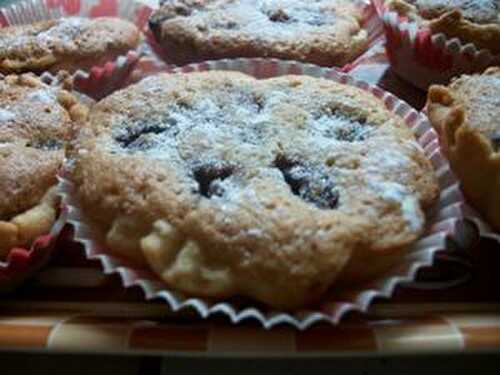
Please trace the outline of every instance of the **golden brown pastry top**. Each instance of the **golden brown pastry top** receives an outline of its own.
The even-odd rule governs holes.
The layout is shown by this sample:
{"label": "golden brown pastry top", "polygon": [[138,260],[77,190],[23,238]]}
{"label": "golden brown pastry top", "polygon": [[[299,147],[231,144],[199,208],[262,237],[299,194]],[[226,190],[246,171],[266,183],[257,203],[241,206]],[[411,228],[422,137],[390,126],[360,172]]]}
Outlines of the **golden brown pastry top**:
{"label": "golden brown pastry top", "polygon": [[166,48],[169,58],[177,64],[212,59],[242,57],[270,57],[308,62],[324,66],[341,66],[351,61],[368,46],[367,32],[361,26],[363,19],[362,2],[347,0],[320,0],[316,1],[300,0],[210,0],[206,1],[192,0],[163,1],[159,9],[154,12],[150,20],[150,26],[158,42]]}
{"label": "golden brown pastry top", "polygon": [[467,76],[463,76],[455,80],[450,84],[449,89],[455,99],[457,104],[462,104],[465,111],[467,119],[466,126],[474,129],[480,132],[490,139],[494,138],[500,142],[500,68],[490,68],[485,74],[481,75]]}
{"label": "golden brown pastry top", "polygon": [[136,47],[139,43],[140,33],[135,25],[125,20],[106,17],[93,19],[74,17],[68,17],[59,19],[23,25],[16,25],[0,29],[0,73],[6,74],[13,73],[53,71],[66,70],[72,72],[78,69],[87,69],[94,65],[109,61]]}
{"label": "golden brown pastry top", "polygon": [[48,86],[32,75],[26,74],[21,76],[12,75],[0,78],[0,220],[5,220],[34,206],[56,182],[56,174],[63,161],[65,144],[73,135],[75,128],[75,123],[83,119],[86,115],[86,109],[78,104],[75,98],[66,90]]}
{"label": "golden brown pastry top", "polygon": [[491,142],[494,149],[500,150],[500,68],[492,67],[487,70],[484,74],[468,75],[464,75],[454,80],[448,87],[438,86],[433,86],[430,91],[429,102],[429,110],[431,115],[441,126],[445,126],[446,117],[454,112],[460,112],[460,116],[464,117],[461,126],[478,132]]}

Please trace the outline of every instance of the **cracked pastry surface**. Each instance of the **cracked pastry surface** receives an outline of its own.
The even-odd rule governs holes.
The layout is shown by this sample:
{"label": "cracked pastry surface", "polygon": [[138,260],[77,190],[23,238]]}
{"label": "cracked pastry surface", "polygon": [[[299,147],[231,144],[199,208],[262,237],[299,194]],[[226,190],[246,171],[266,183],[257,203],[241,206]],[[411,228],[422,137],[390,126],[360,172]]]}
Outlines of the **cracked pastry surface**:
{"label": "cracked pastry surface", "polygon": [[47,86],[34,76],[29,74],[0,77],[0,260],[12,247],[29,245],[32,240],[43,234],[47,234],[55,221],[58,201],[55,192],[56,174],[62,163],[64,156],[64,144],[72,137],[76,124],[86,118],[86,108],[78,104],[75,98],[66,90]]}
{"label": "cracked pastry surface", "polygon": [[319,0],[315,1],[297,0],[211,0],[207,1],[193,0],[176,0],[163,2],[150,18],[150,27],[156,39],[166,50],[170,59],[175,63],[180,64],[212,59],[243,57],[261,57],[286,59],[312,63],[324,66],[342,66],[351,61],[368,46],[367,32],[361,26],[363,15],[361,7],[356,1],[340,0]]}
{"label": "cracked pastry surface", "polygon": [[0,29],[0,72],[5,74],[31,72],[40,73],[46,71],[56,73],[61,70],[72,72],[78,69],[87,69],[114,59],[137,47],[140,37],[140,32],[134,24],[127,21],[116,18],[105,17],[92,19],[76,17],[66,17],[61,19],[37,22],[32,24],[10,26]]}
{"label": "cracked pastry surface", "polygon": [[447,37],[452,38],[456,37],[463,42],[475,44],[477,47],[487,49],[495,54],[500,53],[500,0],[388,0],[386,3],[388,8],[396,11],[402,16],[427,26],[435,33],[444,33]]}
{"label": "cracked pastry surface", "polygon": [[467,197],[496,230],[500,230],[500,168],[500,111],[500,68],[490,68],[481,75],[464,75],[454,80],[448,87],[435,85],[431,87],[428,96],[428,113],[432,124],[440,134],[443,149],[450,161],[452,168],[459,178],[463,189]]}
{"label": "cracked pastry surface", "polygon": [[89,123],[76,142],[68,177],[74,181],[82,208],[103,235],[111,251],[150,267],[171,287],[196,296],[223,298],[239,295],[253,298],[277,308],[295,308],[317,300],[336,281],[355,282],[367,276],[365,260],[369,258],[376,269],[377,259],[399,254],[421,234],[425,224],[423,210],[435,200],[438,190],[432,167],[403,121],[389,112],[377,98],[359,89],[323,79],[295,76],[258,80],[239,72],[213,72],[151,76],[104,99],[92,108]]}

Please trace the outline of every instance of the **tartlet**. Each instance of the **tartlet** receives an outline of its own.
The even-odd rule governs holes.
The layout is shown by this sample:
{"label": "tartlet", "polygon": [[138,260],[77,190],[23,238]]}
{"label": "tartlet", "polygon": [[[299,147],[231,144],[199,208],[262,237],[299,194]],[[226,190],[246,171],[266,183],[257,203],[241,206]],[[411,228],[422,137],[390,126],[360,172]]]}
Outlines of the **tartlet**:
{"label": "tartlet", "polygon": [[443,33],[449,38],[457,38],[464,43],[471,43],[480,49],[486,49],[490,51],[494,54],[500,54],[500,2],[497,0],[482,0],[478,1],[462,0],[389,0],[385,2],[388,9],[396,11],[399,15],[417,23],[429,27],[433,33]]}
{"label": "tartlet", "polygon": [[177,64],[183,64],[205,60],[240,57],[270,57],[312,63],[323,66],[342,66],[351,61],[367,48],[368,42],[367,31],[362,28],[363,15],[362,6],[355,1],[341,0],[319,0],[314,2],[303,0],[269,1],[235,0],[177,0],[162,2],[160,7],[151,16],[149,24],[156,40],[165,50],[170,61]]}
{"label": "tartlet", "polygon": [[87,70],[96,65],[111,61],[137,47],[140,40],[140,31],[133,23],[118,18],[106,17],[96,18],[66,17],[64,18],[23,25],[14,25],[0,29],[0,73],[6,74],[30,72],[39,73],[46,71],[56,73],[62,70],[73,72],[79,69]]}
{"label": "tartlet", "polygon": [[401,253],[422,234],[425,227],[424,209],[434,203],[438,189],[432,166],[404,122],[385,108],[380,100],[363,90],[324,79],[296,76],[259,80],[241,73],[213,71],[200,73],[154,75],[107,97],[92,108],[88,124],[75,142],[66,176],[74,183],[80,207],[90,219],[92,228],[101,234],[110,252],[152,269],[171,287],[192,295],[219,299],[237,296],[251,297],[275,308],[293,309],[318,300],[334,283],[355,283],[386,267],[388,259]]}
{"label": "tartlet", "polygon": [[440,135],[444,152],[449,159],[452,168],[461,182],[462,189],[467,197],[478,210],[493,226],[496,230],[500,230],[500,150],[500,68],[490,68],[481,75],[464,75],[456,79],[448,86],[432,86],[429,91],[427,106],[430,121]]}
{"label": "tartlet", "polygon": [[65,143],[73,137],[73,133],[86,117],[87,109],[78,103],[77,99],[67,90],[48,86],[31,74],[0,76],[0,258],[4,258],[13,247],[27,246],[40,235],[48,234],[57,217],[58,201],[55,186],[57,182],[56,176],[63,163]]}

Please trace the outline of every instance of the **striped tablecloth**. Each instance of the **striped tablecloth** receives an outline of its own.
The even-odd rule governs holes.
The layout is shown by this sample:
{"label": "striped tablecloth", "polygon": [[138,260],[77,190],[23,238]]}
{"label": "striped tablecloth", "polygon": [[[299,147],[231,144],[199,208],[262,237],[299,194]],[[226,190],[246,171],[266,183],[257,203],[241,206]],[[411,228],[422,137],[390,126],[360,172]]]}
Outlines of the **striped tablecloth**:
{"label": "striped tablecloth", "polygon": [[[145,303],[139,289],[124,290],[115,277],[103,275],[98,266],[83,259],[81,248],[63,238],[57,246],[57,252],[50,265],[26,285],[0,300],[0,348],[80,352],[151,353],[176,352],[186,354],[217,355],[221,354],[274,356],[279,355],[341,355],[347,353],[401,353],[467,351],[500,348],[500,285],[495,266],[500,264],[500,245],[484,240],[470,251],[476,270],[473,278],[467,284],[442,292],[399,288],[393,300],[376,302],[367,316],[348,316],[339,326],[318,325],[303,332],[284,326],[267,330],[252,322],[233,326],[223,318],[201,321],[194,314],[172,315],[162,302]],[[425,95],[396,78],[388,68],[382,45],[379,43],[348,69],[356,77],[375,84],[395,93],[417,108],[421,108],[425,100]]]}
{"label": "striped tablecloth", "polygon": [[[124,316],[130,310],[139,316],[129,318],[91,315],[66,310],[63,306],[51,305],[55,311],[21,313],[10,310],[0,315],[0,348],[45,349],[56,351],[114,353],[165,353],[170,352],[190,354],[239,355],[263,355],[268,356],[291,355],[332,355],[351,352],[408,353],[430,353],[499,348],[500,342],[500,304],[478,306],[491,312],[426,314],[418,317],[384,318],[373,318],[345,323],[337,327],[317,326],[305,331],[283,328],[265,330],[253,325],[228,326],[223,324],[188,321],[171,321],[147,316],[160,313],[160,307],[146,309],[140,304],[108,304],[108,309],[121,309]],[[394,305],[392,310],[398,312],[420,307],[410,305]]]}
{"label": "striped tablecloth", "polygon": [[31,349],[70,352],[131,353],[178,353],[193,355],[260,355],[264,356],[311,355],[328,356],[352,353],[389,353],[452,352],[499,349],[500,345],[500,285],[495,265],[500,264],[500,245],[486,239],[469,251],[476,272],[468,283],[442,292],[400,288],[391,301],[380,301],[374,304],[369,315],[352,315],[343,320],[339,326],[317,325],[305,331],[282,327],[265,330],[255,323],[232,325],[223,317],[201,322],[194,313],[185,313],[181,316],[170,313],[163,302],[144,302],[141,292],[138,288],[126,289],[122,288],[117,277],[103,275],[97,264],[83,259],[81,247],[62,238],[51,264],[30,282],[0,300],[0,348],[17,349]]}

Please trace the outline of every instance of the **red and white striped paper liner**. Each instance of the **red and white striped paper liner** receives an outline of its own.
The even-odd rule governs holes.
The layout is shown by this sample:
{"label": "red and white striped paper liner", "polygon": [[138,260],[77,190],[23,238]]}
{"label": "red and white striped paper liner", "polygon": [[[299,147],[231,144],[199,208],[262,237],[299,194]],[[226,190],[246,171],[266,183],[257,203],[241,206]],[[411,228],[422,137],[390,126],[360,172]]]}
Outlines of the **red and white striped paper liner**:
{"label": "red and white striped paper liner", "polygon": [[[271,59],[234,59],[227,60],[209,61],[177,68],[168,66],[164,71],[171,73],[214,70],[227,70],[240,71],[259,78],[267,78],[287,74],[294,74],[325,78],[349,85],[353,85],[373,94],[380,99],[388,109],[402,117],[405,122],[415,135],[425,154],[431,161],[435,169],[441,189],[441,194],[437,203],[427,214],[429,218],[426,233],[410,247],[397,265],[387,273],[353,290],[347,290],[334,300],[325,299],[313,310],[292,312],[272,311],[253,306],[238,306],[228,301],[219,302],[211,300],[190,297],[170,289],[163,283],[148,269],[138,267],[123,259],[110,254],[96,232],[90,227],[84,214],[79,208],[74,192],[74,185],[67,179],[61,176],[60,185],[63,203],[68,211],[68,221],[74,228],[74,239],[83,244],[87,258],[99,260],[106,275],[118,273],[125,288],[138,286],[143,290],[146,300],[163,299],[171,310],[178,311],[190,308],[196,310],[201,317],[206,318],[216,314],[224,314],[235,324],[248,319],[256,319],[266,328],[285,323],[304,329],[318,322],[338,323],[343,316],[352,311],[366,312],[374,299],[378,297],[390,298],[399,284],[415,282],[419,270],[432,266],[437,253],[447,250],[447,240],[459,237],[465,204],[456,180],[440,151],[437,135],[425,116],[391,94],[379,88],[353,79],[349,76],[332,69],[294,62]],[[143,77],[158,71],[157,66],[146,60],[137,64],[131,78]]]}
{"label": "red and white striped paper liner", "polygon": [[382,21],[386,39],[386,50],[391,66],[396,73],[407,81],[424,90],[432,84],[447,84],[453,77],[465,74],[481,72],[489,66],[500,64],[500,55],[494,55],[490,51],[476,47],[473,43],[466,43],[456,38],[448,38],[444,33],[433,33],[429,28],[408,20],[397,13],[386,8],[383,0],[372,0]]}
{"label": "red and white striped paper liner", "polygon": [[[143,33],[146,29],[148,19],[153,9],[146,5],[133,0],[24,0],[0,9],[0,27],[32,23],[38,21],[76,16],[90,18],[105,17],[118,17],[134,23]],[[117,81],[125,77],[138,59],[140,55],[145,53],[149,48],[145,40],[142,41],[137,49],[104,64],[100,66],[95,66],[88,70],[77,70],[73,75],[76,88],[84,93],[97,99],[101,98],[94,95],[98,93],[102,96],[109,93],[106,87],[117,88]],[[94,85],[96,81],[100,81],[100,90],[96,90]],[[113,70],[113,77],[110,76],[109,72]]]}
{"label": "red and white striped paper liner", "polygon": [[58,218],[52,227],[50,232],[35,239],[29,248],[20,247],[15,247],[10,250],[4,260],[0,262],[0,292],[7,292],[12,290],[34,274],[48,262],[55,248],[55,243],[67,221],[66,214],[66,210],[63,209]]}

